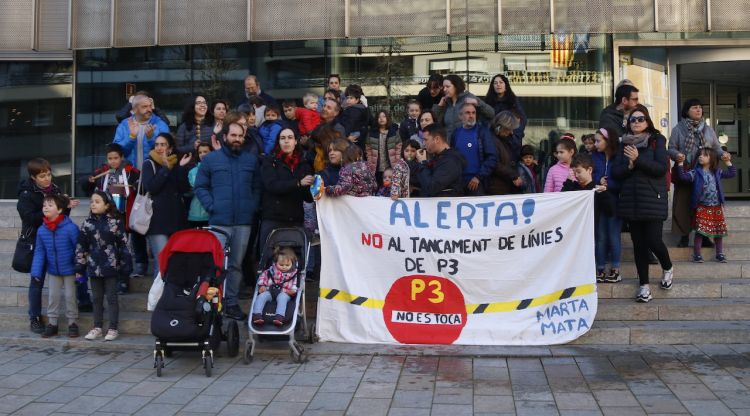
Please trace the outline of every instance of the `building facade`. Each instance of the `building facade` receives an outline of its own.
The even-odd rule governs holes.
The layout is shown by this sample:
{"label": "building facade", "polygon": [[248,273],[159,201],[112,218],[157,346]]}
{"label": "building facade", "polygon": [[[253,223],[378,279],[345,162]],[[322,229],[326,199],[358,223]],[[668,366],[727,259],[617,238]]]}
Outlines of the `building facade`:
{"label": "building facade", "polygon": [[278,99],[298,98],[308,91],[322,93],[327,73],[339,73],[343,84],[360,83],[373,109],[389,109],[397,121],[403,117],[405,100],[416,95],[431,73],[462,74],[473,94],[485,96],[493,74],[506,73],[529,118],[525,141],[544,148],[549,138],[567,130],[579,135],[594,132],[601,109],[612,101],[614,85],[626,77],[639,86],[641,99],[666,135],[678,121],[682,101],[697,97],[705,103],[705,112],[738,166],[738,177],[724,184],[729,196],[750,197],[750,40],[750,3],[746,0],[597,0],[478,0],[290,1],[263,2],[252,0],[181,1],[171,0],[0,0],[4,14],[0,15],[0,141],[3,145],[0,198],[13,199],[28,160],[39,155],[52,161],[56,182],[73,194],[79,193],[74,184],[104,160],[104,146],[112,140],[116,123],[115,114],[134,90],[148,90],[176,128],[187,96],[198,93],[236,103],[243,95],[242,80],[249,72],[258,76],[262,89]]}

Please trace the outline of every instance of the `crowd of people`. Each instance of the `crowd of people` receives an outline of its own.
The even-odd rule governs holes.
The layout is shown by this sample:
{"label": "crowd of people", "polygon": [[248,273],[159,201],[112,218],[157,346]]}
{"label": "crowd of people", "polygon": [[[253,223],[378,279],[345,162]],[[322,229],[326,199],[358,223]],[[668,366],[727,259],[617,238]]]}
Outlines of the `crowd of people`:
{"label": "crowd of people", "polygon": [[[726,234],[721,179],[735,174],[729,153],[723,151],[711,127],[704,122],[700,101],[688,100],[669,141],[656,129],[647,108],[638,103],[638,89],[626,79],[616,89],[614,103],[602,110],[599,129],[583,137],[580,149],[573,134],[564,132],[552,145],[555,159],[548,169],[542,169],[538,150],[523,142],[528,118],[507,77],[495,74],[483,98],[470,93],[461,76],[434,74],[416,98],[407,101],[399,125],[387,111],[372,111],[360,85],[351,84],[342,90],[340,76],[331,74],[323,97],[308,93],[299,99],[277,100],[262,90],[259,79],[251,74],[244,80],[245,98],[235,108],[226,100],[197,94],[189,99],[173,136],[168,119],[155,105],[154,98],[144,91],[136,93],[118,114],[118,124],[103,165],[80,182],[91,199],[91,214],[79,229],[65,216],[78,202],[65,197],[53,183],[50,164],[42,158],[28,162],[29,178],[20,185],[18,205],[24,228],[37,236],[29,292],[31,330],[46,336],[56,336],[61,297],[64,292],[70,337],[79,336],[76,321],[79,302],[88,302],[87,279],[93,295],[94,326],[85,338],[117,338],[117,295],[128,291],[128,279],[146,274],[149,248],[156,263],[170,236],[183,228],[209,225],[224,231],[216,236],[231,247],[223,315],[238,320],[248,319],[238,300],[244,272],[253,273],[245,258],[252,258],[274,228],[303,226],[313,237],[316,233],[315,203],[309,190],[317,174],[323,179],[322,197],[377,196],[392,198],[473,196],[587,190],[595,191],[596,279],[600,284],[621,282],[620,232],[626,228],[631,234],[639,283],[636,301],[647,302],[652,298],[649,283],[649,263],[655,260],[663,269],[660,288],[671,289],[674,269],[662,237],[671,181],[675,184],[673,227],[680,235],[680,244],[687,246],[689,233],[694,230],[694,261],[702,262],[701,247],[714,242],[717,261],[726,261],[720,240]],[[128,220],[136,195],[149,195],[154,209],[146,232],[131,231]],[[50,281],[48,325],[41,322],[41,289],[46,277]],[[282,253],[270,274],[290,271],[290,253]],[[108,329],[104,332],[102,307],[105,297],[109,316]],[[307,265],[315,272],[320,263],[319,251]],[[279,313],[273,323],[281,325],[286,318]],[[285,299],[296,295],[289,287]],[[718,169],[721,160],[730,168]]]}

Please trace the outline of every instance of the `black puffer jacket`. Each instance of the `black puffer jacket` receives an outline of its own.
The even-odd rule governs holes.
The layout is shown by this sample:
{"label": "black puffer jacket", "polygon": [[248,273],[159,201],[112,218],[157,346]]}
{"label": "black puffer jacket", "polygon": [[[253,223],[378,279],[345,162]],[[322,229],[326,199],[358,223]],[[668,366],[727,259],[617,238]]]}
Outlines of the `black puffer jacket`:
{"label": "black puffer jacket", "polygon": [[306,176],[314,174],[312,168],[302,157],[294,172],[275,155],[270,155],[263,161],[261,175],[263,183],[262,214],[262,219],[302,223],[304,219],[303,201],[312,202],[312,196],[308,187],[298,186],[299,181]]}
{"label": "black puffer jacket", "polygon": [[188,169],[177,164],[171,169],[165,167],[149,158],[144,163],[141,170],[142,193],[149,192],[153,201],[153,213],[147,235],[170,235],[186,227],[187,213],[186,207],[182,199],[182,195],[191,190],[187,177]]}
{"label": "black puffer jacket", "polygon": [[666,220],[668,209],[668,192],[666,176],[668,169],[668,157],[666,149],[666,138],[657,132],[650,137],[645,147],[638,149],[639,154],[631,171],[628,167],[630,161],[624,154],[624,147],[621,143],[613,163],[612,176],[621,184],[619,202],[617,206],[617,213],[621,218],[636,221]]}
{"label": "black puffer jacket", "polygon": [[128,238],[122,220],[117,219],[103,214],[92,214],[82,223],[76,247],[76,273],[85,274],[90,278],[101,277],[115,277],[119,275],[128,276],[132,270],[132,260],[128,245]]}
{"label": "black puffer jacket", "polygon": [[467,163],[465,159],[461,153],[455,149],[451,148],[447,148],[427,162],[420,163],[417,174],[421,187],[420,195],[423,197],[445,197],[464,196],[462,173]]}
{"label": "black puffer jacket", "polygon": [[[30,236],[33,240],[36,236],[36,230],[42,225],[44,216],[42,212],[43,201],[45,194],[35,184],[31,178],[24,179],[19,183],[17,209],[22,222],[22,234]],[[62,194],[62,191],[53,183],[51,194]],[[70,209],[65,209],[63,214],[70,215]]]}

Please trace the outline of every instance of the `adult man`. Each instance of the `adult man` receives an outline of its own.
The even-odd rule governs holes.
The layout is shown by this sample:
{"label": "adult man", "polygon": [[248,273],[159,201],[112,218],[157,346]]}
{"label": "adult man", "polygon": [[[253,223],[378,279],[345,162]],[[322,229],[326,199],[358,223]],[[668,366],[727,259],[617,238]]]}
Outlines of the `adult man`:
{"label": "adult man", "polygon": [[128,102],[116,113],[116,119],[118,124],[123,120],[133,115],[132,107],[133,109],[133,101],[136,96],[140,95],[144,95],[150,98],[151,100],[152,109],[153,113],[163,120],[166,125],[169,126],[170,122],[166,114],[161,110],[155,107],[154,101],[150,94],[146,91],[142,90],[137,92],[129,98]]}
{"label": "adult man", "polygon": [[[450,147],[445,129],[434,124],[427,126],[424,130],[424,148],[418,151],[416,157],[419,162],[417,173],[421,187],[421,197],[447,197],[464,196],[462,175],[466,162],[460,152]],[[427,162],[427,152],[431,155],[431,159]]]}
{"label": "adult man", "polygon": [[347,137],[345,127],[340,123],[338,119],[342,109],[340,103],[334,100],[326,100],[321,110],[321,124],[316,127],[311,134],[313,138],[317,137],[322,128],[330,128],[340,133],[342,138]]}
{"label": "adult man", "polygon": [[616,89],[615,96],[615,102],[602,110],[600,115],[599,128],[610,128],[617,132],[620,137],[625,133],[626,118],[639,102],[638,94],[639,90],[631,84],[622,84]]}
{"label": "adult man", "polygon": [[449,145],[460,152],[467,162],[463,171],[464,194],[468,196],[477,196],[484,195],[484,188],[483,184],[486,179],[493,171],[497,162],[496,148],[489,130],[482,125],[477,123],[477,110],[476,105],[469,103],[464,103],[460,110],[461,126],[454,130]]}
{"label": "adult man", "polygon": [[241,105],[251,105],[251,101],[252,97],[256,96],[260,97],[265,105],[270,106],[276,106],[278,105],[275,99],[270,95],[262,91],[260,83],[255,75],[247,75],[244,81],[245,99],[238,104]]}
{"label": "adult man", "polygon": [[117,128],[113,142],[122,146],[127,160],[137,168],[141,169],[144,161],[153,147],[156,137],[161,133],[169,133],[169,128],[163,120],[154,114],[152,101],[148,96],[142,95],[136,95],[133,100],[132,116],[125,119],[120,122]]}
{"label": "adult man", "polygon": [[235,121],[225,127],[225,142],[221,149],[212,152],[203,159],[195,181],[194,191],[200,202],[209,214],[209,224],[225,232],[227,235],[217,233],[217,237],[225,244],[228,238],[231,251],[225,293],[225,316],[233,319],[242,320],[248,318],[238,305],[238,297],[240,282],[242,278],[242,264],[249,242],[252,220],[259,204],[261,188],[259,160],[244,147],[245,133],[244,127]]}

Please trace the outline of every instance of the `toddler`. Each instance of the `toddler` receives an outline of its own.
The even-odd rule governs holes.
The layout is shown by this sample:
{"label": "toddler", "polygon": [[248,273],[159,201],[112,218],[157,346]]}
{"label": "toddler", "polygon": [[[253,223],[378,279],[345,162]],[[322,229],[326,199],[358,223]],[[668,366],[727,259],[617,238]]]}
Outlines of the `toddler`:
{"label": "toddler", "polygon": [[276,247],[274,250],[274,264],[262,273],[257,282],[258,294],[253,307],[252,314],[252,320],[253,324],[261,326],[265,323],[263,316],[263,310],[267,302],[272,301],[275,296],[276,306],[276,312],[273,320],[273,324],[278,327],[282,326],[287,318],[285,316],[287,304],[291,298],[296,295],[297,261],[297,256],[293,249],[288,247]]}

